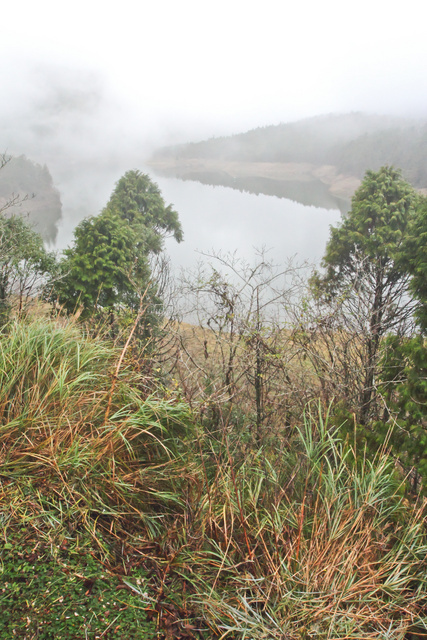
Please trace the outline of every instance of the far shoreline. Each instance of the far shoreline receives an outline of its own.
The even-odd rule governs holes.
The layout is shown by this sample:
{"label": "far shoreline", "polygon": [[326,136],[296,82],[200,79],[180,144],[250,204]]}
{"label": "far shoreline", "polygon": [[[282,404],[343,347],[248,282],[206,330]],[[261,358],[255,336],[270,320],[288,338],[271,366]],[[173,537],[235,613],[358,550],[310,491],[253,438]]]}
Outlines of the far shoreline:
{"label": "far shoreline", "polygon": [[326,186],[331,196],[345,200],[350,200],[361,182],[357,177],[338,173],[336,167],[329,165],[316,165],[307,163],[244,162],[213,159],[164,157],[160,159],[149,159],[146,164],[155,171],[182,179],[196,179],[209,173],[223,174],[224,180],[228,183],[233,180],[243,178],[263,178],[285,183],[292,182],[306,182],[319,181]]}

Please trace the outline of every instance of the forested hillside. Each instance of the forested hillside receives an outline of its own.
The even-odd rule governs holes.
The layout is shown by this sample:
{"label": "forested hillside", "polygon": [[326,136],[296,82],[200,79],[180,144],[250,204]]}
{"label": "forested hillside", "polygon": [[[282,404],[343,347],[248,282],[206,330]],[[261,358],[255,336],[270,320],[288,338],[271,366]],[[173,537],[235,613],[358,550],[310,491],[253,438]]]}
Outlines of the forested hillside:
{"label": "forested hillside", "polygon": [[42,166],[21,155],[16,157],[3,156],[3,165],[0,171],[0,210],[7,208],[8,215],[14,214],[27,215],[30,223],[41,235],[44,240],[51,242],[55,240],[57,232],[57,224],[61,218],[61,202],[58,190],[54,187],[51,175],[46,165]]}
{"label": "forested hillside", "polygon": [[195,158],[226,161],[276,163],[309,163],[315,165],[333,165],[338,172],[361,178],[367,169],[377,169],[386,164],[400,167],[405,177],[418,188],[427,188],[427,122],[356,113],[341,115],[329,115],[316,117],[296,122],[262,127],[244,133],[160,149],[152,156],[155,161],[167,158],[178,160]]}

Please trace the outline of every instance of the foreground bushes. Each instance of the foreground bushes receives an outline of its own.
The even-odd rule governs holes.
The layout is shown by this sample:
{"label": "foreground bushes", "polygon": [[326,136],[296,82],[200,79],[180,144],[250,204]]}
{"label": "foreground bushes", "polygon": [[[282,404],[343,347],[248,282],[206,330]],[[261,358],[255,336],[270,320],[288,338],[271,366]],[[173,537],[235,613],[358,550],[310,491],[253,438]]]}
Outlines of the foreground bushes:
{"label": "foreground bushes", "polygon": [[[374,462],[370,462],[331,435],[320,417],[308,416],[292,447],[271,460],[261,450],[238,469],[229,469],[220,473],[211,499],[216,508],[210,527],[214,532],[210,554],[200,555],[200,572],[209,588],[198,585],[203,594],[198,600],[205,609],[206,615],[224,631],[237,632],[237,637],[262,638],[403,638],[409,628],[427,628],[426,567],[427,545],[423,505],[410,506],[403,496],[403,489],[392,462],[384,452],[379,452]],[[203,571],[203,559],[210,559],[212,574]]]}
{"label": "foreground bushes", "polygon": [[[144,517],[152,498],[156,504],[164,499],[165,509],[168,502],[166,487],[172,487],[175,478],[179,478],[179,450],[189,428],[189,415],[185,406],[176,401],[144,396],[142,379],[126,365],[120,371],[117,366],[120,353],[108,343],[83,337],[73,326],[62,327],[46,323],[16,323],[4,331],[0,345],[0,371],[1,469],[5,477],[17,488],[24,482],[34,482],[40,490],[42,498],[47,494],[67,507],[68,519],[84,520],[93,513]],[[150,469],[149,487],[145,478],[147,465]],[[148,518],[146,526],[155,526]]]}
{"label": "foreground bushes", "polygon": [[[85,338],[73,325],[62,327],[48,322],[18,323],[5,328],[0,340],[1,516],[3,545],[7,560],[2,567],[6,585],[0,598],[4,638],[12,629],[12,611],[33,609],[19,637],[45,638],[148,637],[157,629],[158,637],[289,638],[403,638],[407,631],[427,629],[426,574],[427,547],[424,504],[411,504],[406,497],[403,483],[386,451],[379,451],[374,461],[334,436],[320,410],[301,418],[300,429],[289,438],[255,447],[245,435],[226,422],[217,436],[201,433],[183,402],[167,392],[147,396],[145,382],[126,355],[104,341]],[[70,604],[60,610],[53,594],[60,588],[64,593],[75,590],[75,624],[70,628]],[[124,592],[107,613],[98,607],[103,592],[109,600],[117,586]],[[36,580],[41,590],[33,597]]]}

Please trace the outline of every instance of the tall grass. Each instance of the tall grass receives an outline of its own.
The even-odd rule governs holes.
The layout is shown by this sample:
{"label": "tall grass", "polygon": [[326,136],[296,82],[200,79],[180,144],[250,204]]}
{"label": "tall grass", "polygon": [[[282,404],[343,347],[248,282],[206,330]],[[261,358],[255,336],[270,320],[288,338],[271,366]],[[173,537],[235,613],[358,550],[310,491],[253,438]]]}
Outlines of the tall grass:
{"label": "tall grass", "polygon": [[[154,565],[149,603],[160,619],[164,609],[166,618],[191,615],[196,622],[180,628],[181,638],[194,638],[195,628],[205,628],[204,638],[219,637],[282,640],[369,638],[402,640],[411,629],[427,633],[427,551],[425,503],[409,503],[392,459],[382,449],[373,460],[335,436],[321,410],[307,413],[290,436],[266,440],[261,448],[227,423],[219,434],[202,434],[185,404],[174,394],[163,391],[147,396],[147,385],[130,355],[101,339],[89,339],[73,324],[62,326],[47,321],[17,322],[6,327],[0,337],[0,519],[4,541],[21,525],[34,537],[34,549],[42,539],[52,545],[85,535],[105,559],[128,543],[128,551]],[[141,595],[141,606],[147,607],[144,594],[128,573],[125,584]]]}
{"label": "tall grass", "polygon": [[355,638],[403,638],[410,629],[427,630],[427,544],[425,524],[425,505],[410,506],[404,496],[403,489],[392,460],[382,450],[372,462],[351,447],[335,438],[321,416],[307,415],[292,448],[277,455],[260,450],[236,469],[229,465],[218,471],[216,481],[210,489],[210,510],[205,508],[200,515],[200,526],[210,539],[210,553],[200,553],[197,569],[193,566],[194,581],[198,594],[195,598],[214,627],[225,637],[256,639]]}
{"label": "tall grass", "polygon": [[161,514],[150,515],[152,505],[161,506],[165,513],[179,508],[179,485],[186,472],[180,457],[184,441],[191,429],[187,408],[177,400],[145,395],[143,381],[126,362],[117,371],[117,363],[122,354],[106,341],[86,338],[74,325],[60,326],[47,321],[26,323],[21,321],[7,326],[0,337],[0,472],[3,505],[7,505],[7,512],[31,522],[44,517],[67,522],[78,521],[92,532],[94,521],[116,531],[129,526],[129,520],[136,519],[142,530],[155,535],[161,526]]}

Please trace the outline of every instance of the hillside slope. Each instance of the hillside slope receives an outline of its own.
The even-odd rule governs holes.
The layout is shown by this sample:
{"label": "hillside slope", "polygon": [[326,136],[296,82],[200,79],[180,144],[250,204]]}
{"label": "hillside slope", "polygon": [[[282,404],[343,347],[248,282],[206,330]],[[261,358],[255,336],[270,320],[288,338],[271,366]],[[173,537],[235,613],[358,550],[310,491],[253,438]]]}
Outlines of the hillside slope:
{"label": "hillside slope", "polygon": [[0,171],[0,210],[4,208],[7,215],[28,215],[28,220],[45,241],[54,242],[57,234],[57,224],[61,218],[62,208],[59,192],[55,187],[50,173],[46,165],[42,166],[21,155],[16,157],[10,157]]}
{"label": "hillside slope", "polygon": [[[326,186],[332,196],[349,200],[367,169],[375,170],[386,164],[401,168],[405,177],[419,189],[427,188],[427,122],[358,113],[319,116],[297,122],[261,127],[241,134],[163,148],[156,151],[149,164],[157,171],[172,174],[183,179],[192,179],[242,188],[240,178],[261,178],[279,181],[285,185],[295,181],[318,182]],[[261,188],[259,192],[268,193],[268,189]]]}

